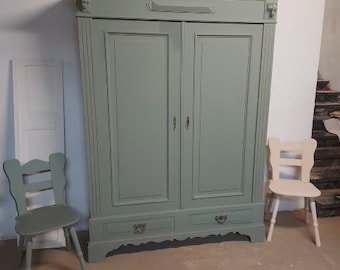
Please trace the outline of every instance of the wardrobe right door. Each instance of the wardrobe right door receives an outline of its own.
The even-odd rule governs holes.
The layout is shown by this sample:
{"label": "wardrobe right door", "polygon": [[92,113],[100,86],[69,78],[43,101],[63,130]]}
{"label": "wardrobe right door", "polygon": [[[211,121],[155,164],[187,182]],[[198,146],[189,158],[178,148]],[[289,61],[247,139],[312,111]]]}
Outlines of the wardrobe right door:
{"label": "wardrobe right door", "polygon": [[184,39],[183,72],[182,120],[183,124],[182,141],[182,207],[187,208],[233,205],[252,202],[253,175],[257,112],[261,56],[263,25],[259,24],[186,23],[184,27],[183,35]]}

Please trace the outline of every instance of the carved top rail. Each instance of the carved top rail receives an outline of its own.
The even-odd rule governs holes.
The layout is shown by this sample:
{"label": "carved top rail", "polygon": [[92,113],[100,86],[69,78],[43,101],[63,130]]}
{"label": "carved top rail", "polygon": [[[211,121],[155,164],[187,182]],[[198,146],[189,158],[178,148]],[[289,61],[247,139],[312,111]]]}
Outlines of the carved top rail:
{"label": "carved top rail", "polygon": [[78,0],[78,8],[77,17],[129,19],[156,20],[192,21],[229,22],[256,23],[275,23],[277,10],[278,9],[277,0]]}

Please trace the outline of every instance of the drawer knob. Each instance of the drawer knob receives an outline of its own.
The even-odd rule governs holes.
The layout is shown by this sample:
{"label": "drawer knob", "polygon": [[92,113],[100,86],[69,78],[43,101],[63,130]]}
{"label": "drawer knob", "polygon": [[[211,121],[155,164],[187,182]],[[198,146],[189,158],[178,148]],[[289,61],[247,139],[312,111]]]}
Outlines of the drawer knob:
{"label": "drawer knob", "polygon": [[219,216],[215,216],[215,221],[219,224],[224,224],[227,219],[227,215],[221,215]]}
{"label": "drawer knob", "polygon": [[135,234],[139,234],[144,233],[146,227],[146,223],[140,223],[138,224],[134,224],[133,226],[134,232]]}

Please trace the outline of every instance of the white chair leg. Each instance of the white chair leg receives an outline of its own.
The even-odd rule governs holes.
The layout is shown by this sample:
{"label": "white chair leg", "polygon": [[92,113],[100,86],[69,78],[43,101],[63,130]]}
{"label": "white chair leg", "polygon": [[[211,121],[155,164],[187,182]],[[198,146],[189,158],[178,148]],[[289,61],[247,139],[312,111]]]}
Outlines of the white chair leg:
{"label": "white chair leg", "polygon": [[315,243],[317,247],[320,247],[321,245],[319,233],[318,224],[317,218],[316,209],[315,201],[312,199],[310,199],[310,205],[312,214],[313,222],[314,231],[315,237]]}
{"label": "white chair leg", "polygon": [[305,223],[308,224],[310,223],[309,214],[309,209],[310,211],[309,204],[309,198],[305,198]]}
{"label": "white chair leg", "polygon": [[31,237],[27,237],[26,240],[26,266],[25,270],[31,270],[32,256],[32,239]]}
{"label": "white chair leg", "polygon": [[272,193],[268,193],[266,197],[265,206],[265,220],[268,220],[269,219],[269,215],[271,211],[273,204],[275,194],[271,192]]}
{"label": "white chair leg", "polygon": [[277,215],[280,201],[280,199],[277,195],[274,202],[274,207],[271,220],[269,231],[267,237],[267,241],[271,241],[274,227],[276,220]]}

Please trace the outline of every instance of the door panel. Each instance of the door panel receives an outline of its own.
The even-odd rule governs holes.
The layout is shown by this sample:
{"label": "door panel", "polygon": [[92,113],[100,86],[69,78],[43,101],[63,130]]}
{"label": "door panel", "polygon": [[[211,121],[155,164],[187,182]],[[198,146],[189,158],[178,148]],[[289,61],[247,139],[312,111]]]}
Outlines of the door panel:
{"label": "door panel", "polygon": [[[168,121],[167,116],[168,106],[167,97],[168,93],[167,80],[167,54],[167,35],[123,34],[108,34],[107,40],[108,66],[108,72],[115,80],[109,79],[109,105],[111,118],[110,129],[112,147],[118,150],[113,153],[115,177],[113,185],[114,205],[140,203],[147,201],[163,201],[168,200],[167,188],[169,184],[167,165],[168,141]],[[142,182],[138,185],[137,179]]]}
{"label": "door panel", "polygon": [[[100,150],[107,153],[108,160],[103,160],[101,175],[103,179],[103,202],[114,213],[124,213],[138,209],[171,209],[179,204],[178,194],[179,184],[179,129],[174,119],[179,119],[179,105],[180,97],[179,76],[180,54],[179,41],[180,33],[179,24],[175,23],[143,22],[125,22],[117,21],[101,21],[96,23],[96,33],[98,37],[94,43],[97,50],[94,61],[99,70],[103,70],[107,76],[97,75],[102,78],[98,83],[98,123],[104,139],[100,146]],[[105,66],[99,67],[102,62]]]}
{"label": "door panel", "polygon": [[[183,160],[184,167],[191,168],[182,172],[184,193],[191,194],[191,198],[182,198],[185,207],[203,205],[247,202],[251,201],[253,160],[254,150],[256,113],[259,77],[259,67],[261,52],[262,27],[258,25],[188,24],[185,31],[187,51],[193,47],[192,53],[187,55],[185,71],[184,103],[183,112],[192,119],[192,126],[183,133],[184,141]],[[192,145],[188,142],[192,140]],[[193,99],[193,103],[189,101]]]}

